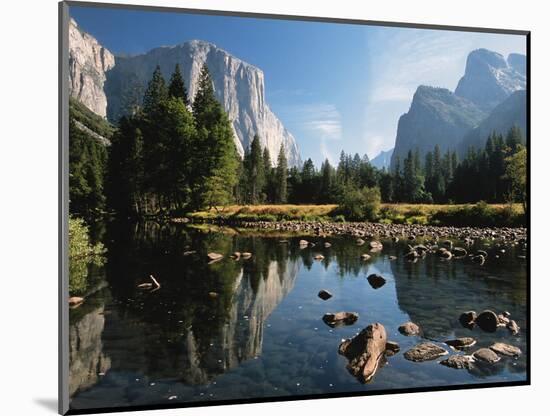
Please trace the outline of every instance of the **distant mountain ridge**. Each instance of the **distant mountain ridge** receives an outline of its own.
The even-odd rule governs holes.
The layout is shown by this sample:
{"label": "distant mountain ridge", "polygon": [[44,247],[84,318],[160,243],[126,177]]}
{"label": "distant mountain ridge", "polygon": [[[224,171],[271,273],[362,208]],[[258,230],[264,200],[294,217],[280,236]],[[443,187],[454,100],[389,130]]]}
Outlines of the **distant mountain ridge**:
{"label": "distant mountain ridge", "polygon": [[418,149],[422,158],[438,144],[443,152],[449,150],[458,151],[459,155],[464,155],[469,146],[479,147],[484,145],[488,135],[494,131],[505,134],[510,127],[517,125],[526,135],[526,56],[519,54],[510,54],[506,60],[500,54],[484,49],[476,49],[468,55],[464,76],[460,79],[454,93],[444,88],[419,86],[413,97],[409,111],[399,118],[395,147],[390,165],[394,168],[398,159],[402,161],[406,156],[408,151]]}
{"label": "distant mountain ridge", "polygon": [[429,151],[433,150],[435,144],[439,144],[443,152],[457,147],[467,132],[479,124],[486,114],[470,101],[456,95],[447,89],[424,86],[420,86],[415,93],[409,111],[399,118],[395,147],[392,157],[391,167],[395,167],[398,157],[401,163],[406,157],[409,150],[419,150],[422,158]]}
{"label": "distant mountain ridge", "polygon": [[174,46],[155,48],[144,54],[133,56],[114,56],[95,39],[81,30],[72,18],[70,26],[71,40],[69,46],[71,59],[74,69],[70,71],[71,96],[76,98],[94,112],[115,122],[135,104],[141,103],[143,92],[156,66],[160,65],[164,76],[168,80],[176,64],[180,64],[190,100],[192,100],[197,90],[198,78],[202,65],[206,63],[210,71],[214,86],[216,96],[225,109],[232,124],[238,153],[242,157],[252,141],[254,134],[258,134],[263,147],[268,147],[272,163],[276,162],[281,145],[284,146],[289,166],[301,166],[301,158],[296,140],[272,111],[266,101],[265,96],[264,74],[260,69],[239,59],[213,44],[199,40],[193,40]]}
{"label": "distant mountain ridge", "polygon": [[370,159],[370,164],[375,167],[379,169],[384,169],[388,170],[390,167],[392,154],[393,154],[394,149],[393,148],[386,151],[382,151],[375,157],[371,160]]}

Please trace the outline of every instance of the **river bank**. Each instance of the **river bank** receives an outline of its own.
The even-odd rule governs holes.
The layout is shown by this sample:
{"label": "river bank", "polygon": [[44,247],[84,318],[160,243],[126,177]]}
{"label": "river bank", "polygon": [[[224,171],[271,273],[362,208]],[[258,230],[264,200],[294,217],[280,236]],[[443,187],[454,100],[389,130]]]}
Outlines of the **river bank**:
{"label": "river bank", "polygon": [[[350,236],[365,239],[376,239],[411,240],[426,239],[436,242],[440,239],[455,239],[468,243],[478,240],[500,241],[504,243],[527,245],[527,229],[523,227],[465,227],[443,226],[411,224],[397,224],[358,222],[348,222],[342,223],[318,221],[239,221],[237,228],[247,233],[247,230],[274,233],[282,235],[286,234],[301,235],[311,235],[320,237],[337,236]],[[231,224],[220,222],[214,225],[220,231],[224,225],[231,229]],[[173,223],[189,223],[184,219],[172,219]]]}
{"label": "river bank", "polygon": [[[381,204],[373,222],[387,224],[475,227],[526,227],[526,217],[520,204],[487,204],[483,202],[475,204],[447,204],[443,205],[433,204]],[[234,205],[189,213],[177,218],[176,221],[187,221],[195,223],[208,223],[238,226],[239,224],[252,222],[273,223],[291,221],[334,223],[345,223],[347,218],[340,213],[337,205],[287,205]]]}

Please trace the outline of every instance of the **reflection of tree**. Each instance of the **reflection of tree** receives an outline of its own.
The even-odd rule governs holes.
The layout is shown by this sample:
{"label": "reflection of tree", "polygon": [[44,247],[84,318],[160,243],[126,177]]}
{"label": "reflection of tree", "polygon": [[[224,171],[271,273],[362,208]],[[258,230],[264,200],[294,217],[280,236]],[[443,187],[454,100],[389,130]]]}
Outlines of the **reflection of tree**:
{"label": "reflection of tree", "polygon": [[72,295],[82,295],[86,293],[93,284],[90,277],[93,275],[92,268],[103,265],[104,259],[104,249],[102,243],[96,243],[90,237],[90,232],[88,227],[82,219],[71,217],[69,220],[69,246],[68,250],[69,266],[69,293]]}
{"label": "reflection of tree", "polygon": [[[109,252],[106,268],[116,307],[107,319],[103,336],[104,352],[111,358],[113,368],[141,373],[160,378],[179,378],[188,383],[205,383],[216,375],[236,366],[241,362],[260,354],[263,336],[263,322],[292,288],[298,269],[298,263],[288,261],[288,248],[263,238],[245,237],[152,223],[143,223],[132,227],[121,228],[113,223],[107,237]],[[139,291],[135,287],[151,273],[161,282],[161,289],[153,293]],[[235,261],[228,256],[235,251],[254,253],[251,259]],[[207,252],[224,253],[224,259],[211,265],[206,262]],[[197,254],[184,256],[183,252],[193,250]]]}

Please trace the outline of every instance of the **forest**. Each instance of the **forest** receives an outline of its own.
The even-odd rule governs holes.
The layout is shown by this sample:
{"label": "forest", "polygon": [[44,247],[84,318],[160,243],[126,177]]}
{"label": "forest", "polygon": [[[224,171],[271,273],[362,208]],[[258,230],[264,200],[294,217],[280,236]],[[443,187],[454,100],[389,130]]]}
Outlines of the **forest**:
{"label": "forest", "polygon": [[393,203],[451,204],[484,201],[491,203],[521,202],[526,207],[526,172],[527,156],[524,139],[519,128],[513,127],[504,135],[493,133],[488,137],[484,148],[471,148],[461,161],[456,152],[443,151],[438,144],[422,158],[418,149],[410,150],[403,160],[397,159],[392,170],[379,170],[371,165],[366,155],[342,153],[335,167],[327,159],[318,168],[310,158],[300,167],[289,167],[282,146],[274,162],[266,147],[262,149],[260,137],[254,136],[242,160],[238,155],[234,142],[231,121],[216,98],[208,67],[202,66],[198,90],[191,104],[179,66],[177,65],[167,83],[157,66],[144,93],[142,106],[134,105],[114,128],[102,118],[89,113],[80,103],[70,101],[70,213],[88,219],[109,213],[132,217],[168,215],[174,216],[204,209],[218,208],[231,204],[326,204],[361,203],[361,199]]}

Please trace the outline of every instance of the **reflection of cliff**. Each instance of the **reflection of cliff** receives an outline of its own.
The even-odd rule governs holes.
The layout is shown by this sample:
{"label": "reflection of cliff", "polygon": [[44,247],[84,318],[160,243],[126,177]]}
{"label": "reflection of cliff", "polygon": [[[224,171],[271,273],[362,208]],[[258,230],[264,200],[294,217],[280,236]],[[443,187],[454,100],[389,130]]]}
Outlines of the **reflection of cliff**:
{"label": "reflection of cliff", "polygon": [[99,373],[105,373],[110,367],[110,360],[103,352],[103,347],[101,338],[105,323],[104,310],[104,306],[99,306],[86,313],[79,319],[75,322],[71,323],[69,331],[69,394],[72,396],[75,392],[84,390],[92,386],[98,381]]}
{"label": "reflection of cliff", "polygon": [[[277,261],[269,261],[265,271],[259,275],[241,270],[226,289],[229,293],[219,293],[219,297],[205,302],[204,299],[188,296],[167,303],[174,304],[170,310],[171,314],[159,319],[155,316],[152,322],[148,322],[147,311],[140,312],[119,310],[108,316],[103,337],[104,353],[111,358],[113,370],[146,374],[153,379],[178,379],[188,384],[205,384],[216,376],[261,353],[264,322],[281,301],[293,288],[299,266],[298,262],[289,262],[283,273]],[[223,303],[224,299],[228,299],[228,312],[218,315],[216,302]],[[173,315],[179,316],[176,326],[166,320]],[[230,279],[228,274],[221,278]],[[256,277],[258,282],[252,283]]]}

